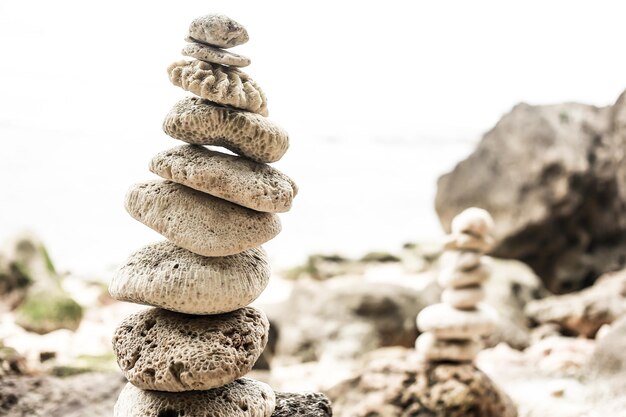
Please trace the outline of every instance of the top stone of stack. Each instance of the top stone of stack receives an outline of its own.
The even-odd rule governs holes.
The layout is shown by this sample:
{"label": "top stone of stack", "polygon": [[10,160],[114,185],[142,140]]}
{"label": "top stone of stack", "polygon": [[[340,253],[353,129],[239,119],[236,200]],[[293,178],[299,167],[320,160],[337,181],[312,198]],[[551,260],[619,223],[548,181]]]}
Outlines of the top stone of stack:
{"label": "top stone of stack", "polygon": [[226,16],[218,14],[209,14],[198,18],[192,21],[189,27],[188,40],[202,43],[223,48],[229,48],[244,44],[250,39],[245,28],[237,22]]}

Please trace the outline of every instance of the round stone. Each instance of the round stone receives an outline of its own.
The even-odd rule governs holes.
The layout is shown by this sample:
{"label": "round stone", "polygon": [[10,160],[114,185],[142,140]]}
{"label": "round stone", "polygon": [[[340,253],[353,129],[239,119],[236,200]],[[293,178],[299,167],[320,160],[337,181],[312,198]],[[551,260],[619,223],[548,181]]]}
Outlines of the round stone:
{"label": "round stone", "polygon": [[196,417],[204,416],[227,417],[271,417],[276,405],[275,395],[272,389],[264,383],[246,378],[241,378],[225,386],[205,391],[197,391],[177,393],[142,390],[128,383],[121,392],[114,408],[114,417]]}
{"label": "round stone", "polygon": [[493,310],[489,306],[482,304],[478,305],[475,310],[463,310],[457,309],[447,304],[440,303],[428,306],[421,311],[417,318],[417,325],[420,331],[425,332],[431,332],[439,339],[471,339],[478,336],[491,334],[495,329],[497,316]]}
{"label": "round stone", "polygon": [[202,256],[224,256],[233,255],[261,245],[277,235],[281,228],[280,221],[275,214],[258,212],[169,181],[156,180],[137,184],[131,187],[126,196],[126,210],[136,219],[160,233],[176,245]]}
{"label": "round stone", "polygon": [[476,251],[484,253],[489,252],[492,248],[494,244],[494,239],[488,235],[479,237],[465,233],[449,234],[444,243],[444,249],[451,250],[457,250]]}
{"label": "round stone", "polygon": [[266,118],[254,113],[237,110],[217,105],[205,100],[195,97],[188,97],[175,104],[166,117],[163,126],[165,133],[172,137],[192,144],[221,146],[237,154],[244,156],[261,163],[268,163],[278,161],[285,153],[289,146],[288,134],[283,129]]}
{"label": "round stone", "polygon": [[481,252],[464,250],[462,251],[450,250],[445,252],[441,255],[440,264],[455,270],[464,270],[462,271],[470,270],[476,267],[481,263],[482,256]]}
{"label": "round stone", "polygon": [[250,306],[230,313],[204,316],[188,315],[155,308],[147,309],[128,317],[118,326],[113,337],[113,348],[118,364],[128,381],[141,389],[174,392],[197,390],[206,390],[227,384],[249,372],[263,351],[268,340],[269,322],[263,312]]}
{"label": "round stone", "polygon": [[249,39],[247,31],[241,24],[226,16],[218,14],[209,14],[197,18],[192,21],[189,27],[188,36],[194,40],[197,41],[223,48],[228,48],[237,46],[246,43]]}
{"label": "round stone", "polygon": [[270,276],[270,268],[266,253],[262,248],[254,248],[234,255],[223,257],[204,257],[179,247],[168,241],[148,245],[132,254],[121,268],[117,270],[111,282],[109,290],[113,298],[122,301],[150,305],[183,313],[200,315],[230,312],[247,306],[257,298],[267,286]]}
{"label": "round stone", "polygon": [[438,282],[442,288],[456,287],[455,288],[482,284],[488,280],[490,276],[491,268],[487,262],[481,262],[478,266],[470,270],[459,270],[454,268],[454,265],[446,265],[441,268],[437,277]]}
{"label": "round stone", "polygon": [[257,211],[276,213],[288,211],[291,207],[293,199],[297,193],[297,186],[291,179],[271,166],[240,157],[213,151],[201,146],[189,145],[183,145],[158,154],[151,160],[150,171],[162,177],[214,196]]}
{"label": "round stone", "polygon": [[184,56],[188,56],[206,62],[237,67],[245,67],[250,65],[250,59],[244,56],[240,55],[209,45],[194,42],[188,44],[183,48],[182,53]]}
{"label": "round stone", "polygon": [[245,73],[237,68],[224,66],[199,60],[187,61],[182,60],[171,64],[167,70],[170,81],[175,85],[198,96],[216,103],[233,107],[257,113],[263,116],[268,116],[267,100],[261,88]]}
{"label": "round stone", "polygon": [[456,288],[446,288],[443,292],[441,298],[442,302],[458,309],[472,309],[485,299],[485,290],[480,284],[471,286]]}
{"label": "round stone", "polygon": [[333,414],[330,400],[324,394],[312,392],[294,393],[286,393],[276,392],[276,407],[272,417],[332,417]]}
{"label": "round stone", "polygon": [[494,226],[494,222],[490,214],[485,210],[480,208],[472,207],[465,210],[455,217],[454,218],[451,223],[451,230],[453,234],[461,234],[466,233],[478,237],[482,237],[490,235],[493,231]]}
{"label": "round stone", "polygon": [[422,358],[431,361],[469,362],[473,361],[482,348],[482,344],[478,341],[474,339],[466,340],[452,340],[438,339],[430,332],[420,334],[416,341],[415,348]]}

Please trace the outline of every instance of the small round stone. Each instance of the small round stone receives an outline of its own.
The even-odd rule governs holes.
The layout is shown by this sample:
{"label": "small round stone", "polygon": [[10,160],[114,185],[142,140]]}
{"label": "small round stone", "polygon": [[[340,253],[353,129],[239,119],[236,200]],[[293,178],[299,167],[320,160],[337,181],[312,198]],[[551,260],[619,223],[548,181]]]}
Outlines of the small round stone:
{"label": "small round stone", "polygon": [[417,325],[420,331],[425,332],[431,332],[439,339],[471,339],[478,336],[491,334],[495,329],[496,323],[496,314],[489,306],[482,304],[478,305],[475,310],[459,310],[447,304],[439,303],[424,308],[419,314],[417,318]]}
{"label": "small round stone", "polygon": [[254,248],[234,255],[223,257],[204,257],[179,247],[168,241],[146,245],[131,255],[123,266],[115,273],[109,288],[110,294],[117,300],[150,305],[173,311],[198,315],[230,312],[247,306],[259,296],[267,285],[270,277],[270,268],[266,253],[262,248]]}
{"label": "small round stone", "polygon": [[176,61],[167,68],[170,81],[175,85],[200,97],[216,103],[257,113],[263,116],[268,116],[267,103],[266,97],[260,86],[245,73],[237,68],[220,65],[198,60],[188,61]]}
{"label": "small round stone", "polygon": [[279,233],[281,228],[280,221],[275,214],[258,212],[212,196],[173,182],[157,180],[137,184],[131,187],[126,196],[126,209],[134,218],[160,233],[176,245],[202,256],[224,256],[233,255],[261,245],[273,238]]}
{"label": "small round stone", "polygon": [[226,16],[218,14],[210,14],[196,18],[192,21],[189,27],[188,36],[196,41],[223,48],[228,48],[237,46],[246,43],[249,39],[247,31],[241,24]]}
{"label": "small round stone", "polygon": [[205,391],[197,391],[177,393],[142,390],[128,383],[120,394],[114,408],[114,417],[197,417],[204,416],[227,417],[271,417],[276,405],[275,395],[272,389],[265,383],[245,378],[241,378],[225,386]]}
{"label": "small round stone", "polygon": [[277,161],[284,155],[289,146],[289,140],[287,132],[270,120],[255,113],[237,110],[217,105],[207,100],[195,97],[188,97],[175,104],[166,117],[163,126],[165,133],[172,137],[192,144],[221,146],[237,154],[244,156],[261,163],[269,163]]}
{"label": "small round stone", "polygon": [[324,394],[312,392],[294,393],[286,393],[276,392],[276,407],[272,417],[332,417],[333,414],[330,401]]}
{"label": "small round stone", "polygon": [[472,309],[485,299],[485,290],[480,284],[471,286],[456,288],[446,288],[443,292],[441,298],[442,302],[458,309]]}
{"label": "small round stone", "polygon": [[276,213],[288,211],[291,207],[293,199],[297,193],[297,186],[291,179],[273,167],[244,158],[213,151],[201,146],[191,145],[184,145],[160,153],[153,158],[150,164],[150,171],[162,177],[214,196],[257,211]]}
{"label": "small round stone", "polygon": [[466,233],[478,237],[482,237],[490,235],[493,231],[494,226],[494,222],[490,214],[485,210],[480,208],[472,207],[465,210],[455,217],[454,218],[451,223],[451,230],[453,234],[461,234]]}
{"label": "small round stone", "polygon": [[184,56],[188,56],[206,62],[237,67],[245,67],[250,65],[250,59],[244,56],[240,55],[218,48],[208,45],[193,42],[188,44],[183,48],[182,53]]}
{"label": "small round stone", "polygon": [[147,309],[126,318],[116,329],[113,339],[113,348],[119,366],[129,382],[141,389],[174,392],[197,390],[206,390],[227,384],[249,372],[263,351],[268,341],[269,323],[263,311],[250,307],[246,307],[227,314],[202,316],[188,315],[155,308]]}
{"label": "small round stone", "polygon": [[469,270],[458,270],[454,268],[454,265],[446,265],[441,268],[437,277],[438,282],[442,288],[456,287],[455,288],[481,284],[487,281],[490,276],[491,268],[487,262],[483,261],[476,268]]}
{"label": "small round stone", "polygon": [[438,339],[430,332],[420,334],[416,341],[415,347],[420,356],[425,359],[431,361],[469,362],[473,361],[482,348],[482,344],[477,340],[473,339],[467,340],[452,340]]}
{"label": "small round stone", "polygon": [[494,244],[494,240],[491,236],[487,235],[479,237],[465,233],[454,234],[448,235],[444,244],[444,249],[451,250],[457,250],[476,251],[484,253],[489,252],[492,248]]}
{"label": "small round stone", "polygon": [[462,251],[454,250],[444,251],[440,259],[440,264],[452,269],[465,271],[470,270],[476,267],[481,263],[482,257],[481,252],[464,250]]}

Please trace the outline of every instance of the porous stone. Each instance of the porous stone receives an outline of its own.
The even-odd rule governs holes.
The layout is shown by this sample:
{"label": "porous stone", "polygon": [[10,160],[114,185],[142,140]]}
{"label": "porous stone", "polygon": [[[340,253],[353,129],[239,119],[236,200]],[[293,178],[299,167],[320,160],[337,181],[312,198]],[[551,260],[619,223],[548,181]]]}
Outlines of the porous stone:
{"label": "porous stone", "polygon": [[466,233],[453,233],[448,235],[444,243],[444,249],[449,250],[459,250],[476,251],[485,253],[490,251],[494,243],[494,239],[488,235],[479,237]]}
{"label": "porous stone", "polygon": [[417,351],[423,359],[431,361],[442,361],[465,362],[472,362],[482,348],[482,344],[477,339],[461,340],[453,340],[437,339],[430,331],[422,334],[417,338],[415,347]]}
{"label": "porous stone", "polygon": [[157,180],[137,184],[130,188],[126,196],[126,210],[136,219],[160,233],[177,245],[200,255],[207,256],[228,256],[259,246],[276,236],[281,231],[280,221],[275,214],[257,212],[170,181]]}
{"label": "porous stone", "polygon": [[466,233],[477,237],[481,237],[489,235],[492,233],[494,226],[494,222],[490,214],[486,210],[476,207],[472,207],[465,210],[453,218],[451,225],[451,230],[453,234],[457,234]]}
{"label": "porous stone", "polygon": [[234,47],[245,43],[250,39],[245,28],[241,24],[226,16],[218,14],[209,14],[194,19],[189,26],[188,37],[200,42],[224,48]]}
{"label": "porous stone", "polygon": [[422,310],[417,318],[417,325],[420,331],[425,332],[432,332],[438,339],[471,339],[477,336],[486,335],[491,333],[495,330],[497,321],[497,315],[488,305],[480,304],[473,310],[462,310],[456,309],[449,305],[441,303],[429,306]]}
{"label": "porous stone", "polygon": [[469,309],[474,307],[485,299],[485,290],[480,284],[471,286],[456,288],[446,288],[442,293],[441,299],[443,303],[445,303],[455,308],[462,309]]}
{"label": "porous stone", "polygon": [[258,297],[267,285],[270,275],[270,268],[266,253],[262,248],[254,248],[234,255],[223,257],[204,257],[179,247],[168,241],[148,245],[132,254],[119,270],[115,274],[108,289],[116,300],[150,305],[188,314],[218,314],[236,310],[248,305]]}
{"label": "porous stone", "polygon": [[225,386],[205,391],[197,391],[181,393],[174,393],[142,390],[128,383],[122,391],[114,408],[114,417],[198,417],[203,416],[210,417],[271,417],[275,407],[275,395],[272,389],[264,383],[246,378],[241,378]]}
{"label": "porous stone", "polygon": [[330,400],[324,394],[311,392],[303,393],[280,393],[275,393],[276,397],[276,407],[272,417],[332,417],[332,412]]}
{"label": "porous stone", "polygon": [[479,266],[483,257],[480,252],[474,251],[464,251],[451,250],[443,252],[440,258],[440,264],[455,270],[467,271]]}
{"label": "porous stone", "polygon": [[188,44],[183,48],[182,53],[184,56],[188,56],[203,61],[223,65],[238,67],[244,67],[250,65],[250,59],[244,56],[240,55],[209,45],[194,42]]}
{"label": "porous stone", "polygon": [[247,159],[210,150],[200,146],[184,145],[160,153],[153,158],[150,164],[150,171],[162,177],[220,198],[257,211],[277,213],[288,211],[291,207],[293,199],[297,193],[297,186],[290,178],[269,165],[263,164]]}
{"label": "porous stone", "polygon": [[454,266],[448,265],[444,266],[440,271],[437,277],[439,283],[443,288],[454,287],[462,287],[481,284],[488,280],[490,275],[490,268],[488,263],[483,262],[473,269],[467,270],[466,271],[454,269]]}
{"label": "porous stone", "polygon": [[182,60],[171,64],[167,70],[171,82],[176,85],[205,99],[221,104],[257,113],[263,116],[268,116],[267,100],[261,88],[245,72],[233,67],[228,67],[199,60],[187,61]]}
{"label": "porous stone", "polygon": [[278,161],[285,153],[289,146],[289,140],[287,132],[266,118],[254,113],[237,110],[217,105],[207,100],[195,97],[188,97],[178,102],[170,111],[166,117],[163,126],[165,133],[172,137],[192,144],[221,146],[230,150],[235,153],[249,158],[258,162],[267,163]]}
{"label": "porous stone", "polygon": [[113,339],[113,348],[119,367],[130,382],[141,389],[174,392],[197,390],[206,390],[227,384],[249,372],[265,347],[268,339],[269,323],[263,312],[252,307],[246,307],[227,314],[204,316],[188,315],[155,308],[147,309],[126,318],[116,329]]}

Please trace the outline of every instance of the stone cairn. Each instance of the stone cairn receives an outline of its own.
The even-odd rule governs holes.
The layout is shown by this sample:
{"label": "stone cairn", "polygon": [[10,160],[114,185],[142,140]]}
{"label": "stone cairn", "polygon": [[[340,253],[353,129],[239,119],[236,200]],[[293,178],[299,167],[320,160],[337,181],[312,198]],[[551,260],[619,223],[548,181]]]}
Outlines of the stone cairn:
{"label": "stone cairn", "polygon": [[482,348],[482,337],[494,332],[497,318],[493,309],[481,302],[485,297],[484,282],[490,277],[490,268],[483,254],[493,246],[493,220],[487,211],[477,208],[469,208],[454,218],[451,225],[451,233],[445,244],[445,251],[441,260],[442,266],[438,278],[439,283],[443,289],[441,303],[429,306],[420,312],[417,318],[418,329],[423,332],[416,341],[416,349],[421,358],[430,362],[453,362],[457,363],[472,362]]}
{"label": "stone cairn", "polygon": [[[262,417],[294,415],[297,408],[303,416],[324,417],[332,414],[328,400],[321,394],[275,394],[267,384],[242,377],[251,370],[268,342],[269,321],[263,312],[248,305],[258,297],[268,284],[270,269],[266,253],[260,246],[277,235],[282,228],[276,213],[289,211],[298,188],[291,179],[266,163],[278,161],[288,149],[288,134],[269,119],[265,94],[249,76],[238,68],[249,65],[250,59],[225,49],[246,43],[248,35],[244,27],[226,16],[209,15],[192,20],[183,54],[195,60],[174,62],[167,69],[172,83],[196,95],[179,101],[167,115],[163,125],[165,134],[188,143],[160,153],[151,160],[150,170],[164,179],[137,183],[127,192],[125,206],[131,216],[169,239],[148,245],[134,253],[116,273],[110,285],[110,295],[119,300],[153,306],[128,317],[117,328],[113,338],[113,349],[120,367],[129,382],[119,396],[114,413],[118,417],[180,417],[212,416]],[[233,152],[236,156],[211,150],[201,145],[221,146]]]}

